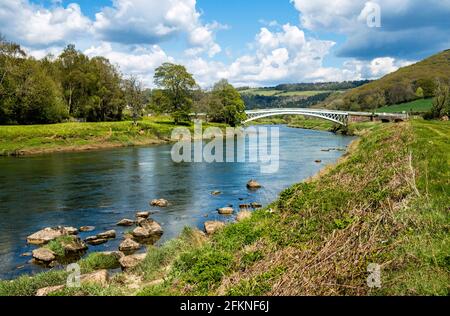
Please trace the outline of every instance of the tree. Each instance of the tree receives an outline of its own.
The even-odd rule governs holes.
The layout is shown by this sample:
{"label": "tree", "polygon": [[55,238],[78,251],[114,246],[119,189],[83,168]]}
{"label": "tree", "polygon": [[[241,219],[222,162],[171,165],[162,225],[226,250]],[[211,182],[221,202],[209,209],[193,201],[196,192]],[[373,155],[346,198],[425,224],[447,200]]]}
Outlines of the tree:
{"label": "tree", "polygon": [[142,83],[138,81],[138,79],[134,76],[132,76],[128,79],[124,80],[124,89],[125,99],[128,107],[131,109],[132,117],[134,124],[137,125],[137,120],[141,118],[145,107],[145,97],[144,90],[142,86]]}
{"label": "tree", "polygon": [[423,88],[419,87],[418,87],[415,94],[416,94],[416,95],[419,99],[423,99],[424,97],[424,92]]}
{"label": "tree", "polygon": [[170,101],[167,95],[164,91],[159,89],[156,89],[152,91],[149,104],[148,107],[149,111],[155,114],[161,114],[166,112],[169,108]]}
{"label": "tree", "polygon": [[431,118],[441,118],[445,116],[450,116],[450,86],[440,81],[437,81],[436,86],[435,97],[433,101],[433,104],[431,112]]}
{"label": "tree", "polygon": [[196,81],[190,73],[189,74],[184,66],[170,63],[165,63],[155,70],[154,80],[156,85],[161,88],[167,99],[167,113],[172,115],[176,124],[186,121],[189,121],[189,115],[191,111],[193,102],[192,97],[192,90],[197,87]]}
{"label": "tree", "polygon": [[245,109],[245,105],[242,99],[240,94],[227,80],[223,79],[215,84],[212,92],[213,98],[211,102],[210,113],[209,113],[217,122],[219,117],[226,123],[232,126],[236,126],[246,119]]}

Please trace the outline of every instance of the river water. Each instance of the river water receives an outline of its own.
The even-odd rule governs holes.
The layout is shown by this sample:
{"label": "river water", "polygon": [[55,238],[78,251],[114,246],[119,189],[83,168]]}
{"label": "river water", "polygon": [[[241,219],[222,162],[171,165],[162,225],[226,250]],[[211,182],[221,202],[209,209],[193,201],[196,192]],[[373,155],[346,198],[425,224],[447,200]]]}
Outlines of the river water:
{"label": "river water", "polygon": [[[116,222],[124,218],[134,219],[136,211],[154,210],[156,213],[151,217],[161,224],[165,232],[159,243],[175,237],[187,226],[203,228],[203,223],[208,220],[231,221],[235,218],[218,215],[216,208],[232,205],[236,208],[243,203],[259,202],[265,205],[276,199],[281,191],[315,174],[326,165],[335,162],[344,152],[335,150],[322,151],[331,148],[346,148],[354,138],[335,135],[331,133],[278,126],[280,131],[280,162],[279,171],[273,174],[262,174],[259,163],[176,163],[172,161],[171,154],[172,145],[125,148],[93,152],[63,153],[21,158],[0,158],[0,279],[10,279],[20,275],[41,272],[44,268],[28,263],[31,258],[20,255],[35,249],[26,244],[26,237],[42,228],[62,225],[75,227],[86,226],[96,226],[96,231],[81,234],[82,239],[113,228],[118,232],[118,238],[106,244],[95,247],[90,246],[90,251],[116,251],[122,234],[131,229],[115,227]],[[149,201],[156,198],[164,198],[170,201],[170,207],[162,209],[149,207]],[[246,184],[251,179],[255,179],[263,185],[262,189],[255,192],[247,191]],[[220,196],[212,196],[211,191],[222,191]]]}

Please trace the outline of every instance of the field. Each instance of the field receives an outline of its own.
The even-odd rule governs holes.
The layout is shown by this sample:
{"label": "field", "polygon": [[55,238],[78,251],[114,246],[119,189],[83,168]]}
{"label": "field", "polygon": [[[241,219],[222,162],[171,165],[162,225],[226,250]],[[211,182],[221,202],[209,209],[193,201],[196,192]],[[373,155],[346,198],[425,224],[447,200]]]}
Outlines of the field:
{"label": "field", "polygon": [[[35,154],[65,151],[77,151],[119,147],[127,146],[156,144],[169,141],[170,140],[171,132],[176,126],[171,118],[163,116],[158,117],[146,118],[139,122],[137,126],[128,121],[120,122],[82,123],[66,123],[50,125],[8,126],[0,126],[0,155],[20,155]],[[218,124],[214,126],[222,126]]]}
{"label": "field", "polygon": [[[450,260],[449,211],[450,200],[449,173],[449,144],[450,126],[448,122],[416,120],[398,124],[366,124],[360,132],[361,138],[353,144],[343,159],[335,166],[330,166],[316,177],[287,189],[272,205],[257,211],[249,218],[228,226],[208,239],[196,230],[188,229],[178,238],[150,251],[142,264],[129,272],[116,275],[106,288],[87,286],[77,289],[65,289],[52,295],[228,295],[233,296],[298,295],[449,295]],[[0,282],[0,295],[32,295],[40,287],[62,284],[62,277],[50,272],[30,278],[23,277],[13,282]],[[378,264],[381,270],[379,287],[370,287],[367,281],[369,264]],[[124,285],[128,279],[141,281],[130,288]],[[107,264],[95,258],[90,260],[98,268]]]}
{"label": "field", "polygon": [[404,112],[413,113],[423,113],[427,112],[431,109],[433,101],[432,99],[421,99],[419,100],[418,100],[406,103],[389,106],[383,107],[376,110],[377,113],[400,113]]}

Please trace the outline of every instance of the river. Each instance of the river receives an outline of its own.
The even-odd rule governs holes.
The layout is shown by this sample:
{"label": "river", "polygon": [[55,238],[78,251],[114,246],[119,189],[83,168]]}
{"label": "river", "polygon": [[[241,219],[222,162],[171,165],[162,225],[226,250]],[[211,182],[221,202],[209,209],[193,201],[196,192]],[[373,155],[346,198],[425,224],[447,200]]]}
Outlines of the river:
{"label": "river", "polygon": [[[334,162],[342,155],[342,151],[322,151],[331,148],[346,148],[354,138],[335,135],[331,133],[278,126],[280,130],[280,167],[278,173],[262,175],[259,163],[173,163],[170,152],[173,145],[165,145],[146,147],[134,147],[92,152],[62,153],[20,158],[0,157],[0,279],[11,279],[20,275],[40,272],[45,269],[27,262],[31,259],[20,255],[35,249],[25,243],[27,236],[43,228],[61,225],[76,227],[91,225],[97,227],[94,232],[80,234],[82,238],[114,228],[118,233],[118,238],[106,244],[95,247],[90,246],[90,251],[108,251],[117,250],[122,234],[131,229],[115,227],[116,222],[124,218],[134,219],[136,211],[154,210],[156,213],[151,217],[161,224],[165,233],[159,243],[175,237],[187,226],[202,228],[206,220],[234,221],[234,217],[219,216],[216,209],[231,204],[236,208],[241,203],[259,202],[265,205],[276,199],[281,191],[315,174],[326,165]],[[149,207],[149,200],[163,197],[171,202],[170,207],[162,209]],[[246,183],[251,179],[255,179],[263,185],[262,189],[255,192],[246,190]],[[212,196],[211,191],[222,191],[220,196]]]}

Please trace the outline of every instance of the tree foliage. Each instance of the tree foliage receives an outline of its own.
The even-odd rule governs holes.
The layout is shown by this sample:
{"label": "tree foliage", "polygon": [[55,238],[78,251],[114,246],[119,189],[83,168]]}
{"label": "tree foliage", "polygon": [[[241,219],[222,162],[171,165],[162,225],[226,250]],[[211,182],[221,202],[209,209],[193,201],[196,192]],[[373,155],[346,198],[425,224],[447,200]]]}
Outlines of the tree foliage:
{"label": "tree foliage", "polygon": [[165,63],[156,69],[154,77],[154,81],[157,86],[161,88],[161,92],[164,96],[160,101],[164,100],[164,102],[160,105],[164,107],[165,112],[172,115],[176,123],[189,121],[189,115],[192,109],[193,103],[192,91],[197,87],[197,83],[191,74],[186,69],[184,66],[170,63]]}
{"label": "tree foliage", "polygon": [[214,122],[223,122],[232,126],[236,126],[246,119],[245,109],[245,105],[238,91],[230,84],[225,80],[221,80],[215,84],[211,94],[210,105],[208,113]]}

